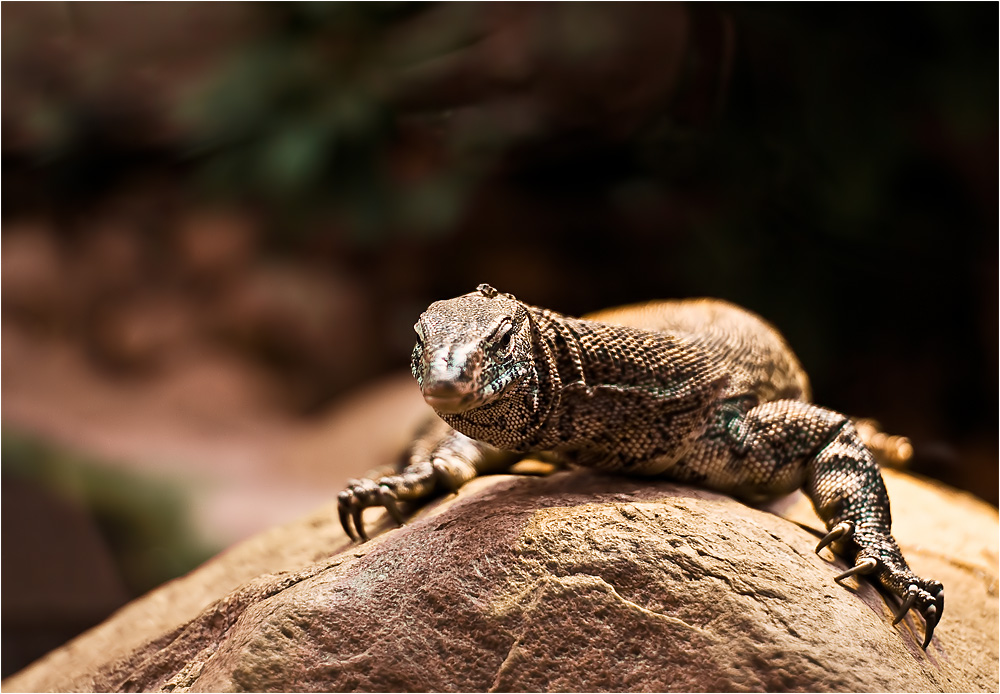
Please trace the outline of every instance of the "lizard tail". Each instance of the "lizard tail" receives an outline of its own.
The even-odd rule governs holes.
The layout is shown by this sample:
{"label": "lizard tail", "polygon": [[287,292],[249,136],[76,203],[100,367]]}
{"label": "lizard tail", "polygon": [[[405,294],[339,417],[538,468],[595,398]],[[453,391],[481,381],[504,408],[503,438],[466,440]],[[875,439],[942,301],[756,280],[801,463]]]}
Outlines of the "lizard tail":
{"label": "lizard tail", "polygon": [[880,467],[896,469],[907,469],[913,457],[913,447],[908,437],[888,434],[882,431],[878,422],[872,419],[853,419],[854,425],[866,447],[871,451]]}

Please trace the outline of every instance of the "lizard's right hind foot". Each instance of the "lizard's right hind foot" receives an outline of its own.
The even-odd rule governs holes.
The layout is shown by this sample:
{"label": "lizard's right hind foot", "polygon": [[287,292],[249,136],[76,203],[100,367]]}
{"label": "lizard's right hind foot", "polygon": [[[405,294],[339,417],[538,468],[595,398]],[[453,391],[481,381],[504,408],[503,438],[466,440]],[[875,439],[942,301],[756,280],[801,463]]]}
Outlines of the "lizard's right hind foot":
{"label": "lizard's right hind foot", "polygon": [[943,615],[944,601],[944,591],[941,583],[932,579],[918,579],[919,583],[911,583],[907,588],[905,594],[893,620],[894,625],[903,619],[908,611],[912,608],[921,613],[925,621],[925,639],[921,648],[926,649],[930,642],[935,628]]}
{"label": "lizard's right hind foot", "polygon": [[[858,553],[853,567],[834,578],[839,583],[851,576],[867,576],[901,600],[900,604],[894,614],[893,625],[898,624],[911,609],[921,614],[925,623],[925,634],[921,648],[926,650],[932,639],[934,631],[942,616],[944,607],[944,586],[937,580],[920,578],[905,565],[900,554],[890,551],[877,556],[878,552],[869,548]],[[838,539],[849,539],[850,533],[837,533],[843,523],[834,528],[828,536],[821,541],[817,553],[825,546],[830,535],[838,534]]]}

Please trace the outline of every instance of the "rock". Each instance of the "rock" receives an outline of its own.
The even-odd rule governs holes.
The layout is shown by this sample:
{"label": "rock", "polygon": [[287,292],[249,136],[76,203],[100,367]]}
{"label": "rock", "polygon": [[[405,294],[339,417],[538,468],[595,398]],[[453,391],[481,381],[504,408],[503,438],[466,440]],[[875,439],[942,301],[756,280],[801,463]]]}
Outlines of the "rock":
{"label": "rock", "polygon": [[[334,504],[307,518],[256,537],[126,607],[103,624],[4,682],[4,690],[252,690],[471,691],[476,690],[995,691],[998,676],[997,515],[994,508],[963,494],[887,470],[886,478],[897,519],[895,533],[916,572],[943,580],[949,597],[945,616],[927,653],[918,648],[924,624],[913,615],[891,627],[892,607],[867,582],[847,589],[832,582],[844,562],[814,555],[816,536],[796,523],[714,493],[663,482],[640,481],[585,472],[560,473],[547,478],[500,476],[477,479],[456,496],[428,509],[403,528],[387,532],[363,546],[349,545],[338,527]],[[785,516],[819,528],[801,495],[777,506]]]}

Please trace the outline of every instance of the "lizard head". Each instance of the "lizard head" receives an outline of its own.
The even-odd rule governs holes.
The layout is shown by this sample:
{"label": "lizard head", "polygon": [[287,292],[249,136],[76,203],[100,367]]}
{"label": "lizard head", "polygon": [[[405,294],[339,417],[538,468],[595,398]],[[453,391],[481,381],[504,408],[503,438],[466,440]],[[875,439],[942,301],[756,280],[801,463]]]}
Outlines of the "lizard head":
{"label": "lizard head", "polygon": [[497,400],[530,372],[532,359],[531,330],[526,307],[509,294],[502,294],[487,285],[480,285],[475,292],[447,300],[435,302],[422,314],[414,327],[417,334],[417,341],[412,354],[412,371],[420,386],[424,398],[438,413],[453,414],[465,412]]}

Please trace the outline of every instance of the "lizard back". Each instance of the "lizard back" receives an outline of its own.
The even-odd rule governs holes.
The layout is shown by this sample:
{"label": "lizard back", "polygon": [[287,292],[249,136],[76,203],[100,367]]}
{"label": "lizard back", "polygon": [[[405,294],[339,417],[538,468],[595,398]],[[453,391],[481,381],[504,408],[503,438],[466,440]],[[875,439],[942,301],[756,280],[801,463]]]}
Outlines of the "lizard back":
{"label": "lizard back", "polygon": [[607,309],[586,315],[585,319],[613,325],[627,326],[676,336],[695,344],[713,354],[723,357],[729,368],[731,378],[724,391],[724,398],[752,393],[762,402],[785,398],[810,401],[811,393],[808,377],[795,355],[783,337],[772,325],[756,314],[726,301],[716,299],[702,298],[698,299],[653,301]]}

